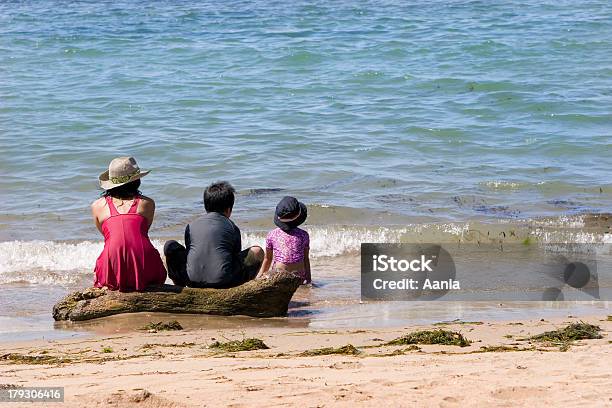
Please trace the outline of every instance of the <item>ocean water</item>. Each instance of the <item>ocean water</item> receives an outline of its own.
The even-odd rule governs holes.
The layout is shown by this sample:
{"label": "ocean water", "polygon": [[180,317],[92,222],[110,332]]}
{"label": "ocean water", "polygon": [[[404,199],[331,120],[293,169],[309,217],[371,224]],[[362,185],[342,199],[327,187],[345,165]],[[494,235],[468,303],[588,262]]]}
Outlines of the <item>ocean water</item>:
{"label": "ocean water", "polygon": [[[97,178],[114,156],[133,155],[151,174],[143,180],[142,191],[157,200],[157,216],[151,234],[159,247],[166,238],[180,238],[184,225],[202,211],[202,189],[213,180],[228,179],[239,190],[234,216],[249,243],[260,243],[271,222],[272,210],[281,195],[295,195],[309,205],[314,264],[320,266],[321,287],[303,295],[315,302],[353,295],[359,272],[341,267],[354,261],[360,242],[452,240],[473,229],[517,230],[524,236],[587,242],[605,241],[610,224],[589,228],[583,217],[612,211],[612,4],[607,1],[452,1],[222,2],[168,1],[148,2],[106,1],[61,3],[45,0],[0,2],[0,294],[0,317],[22,321],[32,315],[43,321],[57,295],[88,284],[102,242],[90,219],[88,204],[98,197]],[[14,299],[27,299],[36,293],[36,307],[25,313]]]}

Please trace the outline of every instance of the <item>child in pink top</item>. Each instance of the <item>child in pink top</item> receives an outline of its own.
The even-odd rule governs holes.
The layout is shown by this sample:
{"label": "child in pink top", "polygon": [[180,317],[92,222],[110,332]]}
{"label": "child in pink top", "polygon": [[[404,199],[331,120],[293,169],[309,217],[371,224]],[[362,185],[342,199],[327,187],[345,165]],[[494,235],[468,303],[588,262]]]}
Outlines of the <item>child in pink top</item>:
{"label": "child in pink top", "polygon": [[274,221],[278,227],[268,233],[266,240],[266,255],[260,270],[259,275],[263,277],[270,269],[278,271],[286,271],[293,272],[301,278],[304,284],[311,283],[311,275],[309,257],[309,244],[310,244],[308,232],[297,227],[306,220],[307,212],[306,206],[293,197],[284,197],[277,206]]}

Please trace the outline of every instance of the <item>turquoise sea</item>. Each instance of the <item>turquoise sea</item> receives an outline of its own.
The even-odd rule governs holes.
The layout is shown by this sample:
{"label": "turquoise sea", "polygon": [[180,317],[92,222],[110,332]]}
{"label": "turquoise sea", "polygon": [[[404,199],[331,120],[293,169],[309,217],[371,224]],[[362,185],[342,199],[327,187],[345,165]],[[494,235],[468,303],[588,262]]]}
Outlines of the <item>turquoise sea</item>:
{"label": "turquoise sea", "polygon": [[[321,266],[322,286],[311,301],[353,295],[359,273],[326,264],[340,258],[354,263],[359,242],[390,242],[423,236],[450,239],[474,228],[520,229],[520,239],[530,235],[588,241],[606,240],[610,225],[585,228],[584,215],[612,212],[612,4],[608,1],[290,1],[76,1],[39,1],[0,1],[0,318],[35,328],[49,319],[48,306],[67,291],[88,284],[102,240],[91,223],[88,206],[98,195],[97,178],[114,156],[133,155],[151,174],[143,180],[142,191],[157,201],[158,213],[151,235],[159,246],[165,238],[180,238],[183,226],[202,210],[202,189],[213,180],[227,179],[239,190],[235,215],[247,242],[258,243],[271,224],[272,209],[281,195],[295,195],[309,204],[314,263]],[[34,296],[38,300],[24,312],[21,300]]]}

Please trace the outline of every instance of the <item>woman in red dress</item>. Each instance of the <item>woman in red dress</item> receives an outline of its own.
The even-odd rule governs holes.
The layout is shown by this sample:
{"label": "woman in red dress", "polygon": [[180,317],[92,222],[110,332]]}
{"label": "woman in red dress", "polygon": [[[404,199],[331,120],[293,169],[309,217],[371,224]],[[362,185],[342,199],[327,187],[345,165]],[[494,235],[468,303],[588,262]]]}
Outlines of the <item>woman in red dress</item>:
{"label": "woman in red dress", "polygon": [[148,286],[159,285],[165,282],[167,273],[159,253],[152,244],[147,234],[154,218],[155,201],[140,194],[139,188],[141,183],[140,179],[148,174],[148,171],[140,171],[135,159],[131,157],[118,157],[111,162],[107,171],[101,174],[99,178],[101,187],[105,190],[102,197],[91,204],[93,218],[97,228],[103,234],[105,243],[103,251],[96,261],[94,287],[104,287],[125,292],[145,290]]}

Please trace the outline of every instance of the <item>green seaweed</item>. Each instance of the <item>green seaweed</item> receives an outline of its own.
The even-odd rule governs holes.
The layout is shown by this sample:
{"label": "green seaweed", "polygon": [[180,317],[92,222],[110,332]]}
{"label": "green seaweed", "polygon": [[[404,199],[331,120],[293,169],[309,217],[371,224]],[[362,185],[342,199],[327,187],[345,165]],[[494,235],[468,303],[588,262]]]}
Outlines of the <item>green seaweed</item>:
{"label": "green seaweed", "polygon": [[151,322],[143,327],[142,330],[155,331],[174,331],[183,330],[183,328],[177,320],[174,320],[169,322]]}
{"label": "green seaweed", "polygon": [[156,347],[177,347],[175,348],[184,347],[192,347],[196,345],[197,344],[192,342],[190,343],[185,342],[181,343],[146,343],[141,346],[140,349],[150,349]]}
{"label": "green seaweed", "polygon": [[549,342],[553,343],[558,342],[567,342],[586,339],[601,339],[602,335],[600,334],[601,328],[598,326],[582,322],[570,324],[564,328],[552,331],[549,331],[536,335],[530,337],[531,340]]}
{"label": "green seaweed", "polygon": [[534,243],[534,239],[533,238],[528,236],[522,242],[523,245],[528,246],[533,244]]}
{"label": "green seaweed", "polygon": [[263,349],[270,349],[261,339],[253,338],[248,338],[241,340],[234,340],[226,342],[222,342],[216,341],[209,346],[210,348],[214,348],[230,352],[249,351]]}
{"label": "green seaweed", "polygon": [[54,364],[67,363],[73,360],[68,358],[63,357],[59,357],[46,354],[44,355],[30,355],[15,353],[10,353],[0,356],[0,362],[2,360],[17,364],[30,364],[34,365],[41,364]]}
{"label": "green seaweed", "polygon": [[397,345],[420,344],[431,345],[435,344],[444,345],[453,345],[463,347],[469,346],[471,343],[461,333],[442,329],[435,330],[425,330],[413,332],[386,343],[386,345]]}
{"label": "green seaweed", "polygon": [[300,352],[300,356],[311,356],[334,355],[356,355],[360,353],[360,352],[357,348],[350,344],[347,345],[335,348],[334,347],[330,347],[311,350],[307,350],[301,353]]}
{"label": "green seaweed", "polygon": [[412,344],[405,348],[396,350],[389,354],[386,354],[390,356],[397,355],[403,355],[411,351],[422,351],[421,348],[414,344]]}
{"label": "green seaweed", "polygon": [[113,349],[109,346],[106,346],[102,348],[102,353],[113,353]]}
{"label": "green seaweed", "polygon": [[77,363],[93,363],[113,361],[121,361],[148,356],[145,354],[127,355],[123,356],[119,355],[108,356],[103,352],[104,357],[92,356],[83,356],[75,357],[75,354],[81,354],[80,352],[78,353],[73,353],[70,355],[63,355],[35,354],[37,355],[29,354],[12,353],[0,355],[0,362],[6,362],[10,364],[50,365],[55,364],[63,364],[68,363],[72,364]]}
{"label": "green seaweed", "polygon": [[390,357],[404,355],[411,351],[418,351],[418,352],[422,351],[421,348],[415,345],[410,345],[409,347],[395,350],[389,353],[378,354],[374,354],[370,356],[377,357]]}
{"label": "green seaweed", "polygon": [[527,351],[531,351],[535,349],[533,348],[519,348],[516,346],[497,345],[495,346],[481,346],[479,352],[485,353],[486,352],[508,352]]}
{"label": "green seaweed", "polygon": [[570,346],[574,341],[588,339],[601,339],[602,335],[600,334],[601,328],[598,326],[582,322],[570,324],[564,328],[546,332],[536,335],[530,337],[529,340],[548,343],[549,345],[559,346],[559,350],[564,352],[569,350]]}

